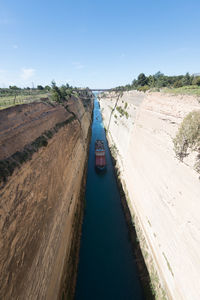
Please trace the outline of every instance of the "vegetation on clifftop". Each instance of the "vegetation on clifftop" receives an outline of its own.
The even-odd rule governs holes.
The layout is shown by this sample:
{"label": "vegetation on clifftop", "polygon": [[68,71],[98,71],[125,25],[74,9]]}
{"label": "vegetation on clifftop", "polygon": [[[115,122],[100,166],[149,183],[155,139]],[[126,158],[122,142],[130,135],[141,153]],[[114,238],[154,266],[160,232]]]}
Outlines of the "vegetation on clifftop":
{"label": "vegetation on clifftop", "polygon": [[183,120],[180,126],[176,136],[173,141],[174,143],[174,148],[176,155],[177,156],[179,160],[183,161],[184,158],[189,155],[190,152],[195,151],[198,153],[197,157],[197,161],[195,165],[195,169],[200,173],[200,111],[193,111],[188,114]]}
{"label": "vegetation on clifftop", "polygon": [[90,88],[83,89],[79,89],[75,87],[69,86],[69,84],[63,85],[60,87],[57,86],[55,82],[56,81],[52,81],[52,93],[51,97],[53,101],[63,104],[62,103],[69,100],[72,96],[77,97],[83,98],[85,100],[91,99],[91,93],[89,89]]}
{"label": "vegetation on clifftop", "polygon": [[124,91],[134,90],[144,91],[144,92],[150,89],[158,90],[158,92],[160,88],[168,88],[167,92],[171,92],[169,91],[176,89],[176,93],[178,88],[179,89],[179,93],[184,93],[185,89],[181,89],[179,88],[186,87],[190,87],[186,89],[187,91],[186,93],[190,93],[200,95],[200,76],[192,75],[191,76],[188,72],[184,75],[172,76],[168,76],[160,72],[155,73],[157,74],[147,76],[143,73],[139,74],[137,78],[133,80],[131,84],[128,84],[124,86],[120,86],[116,88],[117,90]]}
{"label": "vegetation on clifftop", "polygon": [[[52,81],[51,86],[47,85],[44,88],[42,85],[38,85],[35,89],[34,87],[20,88],[16,86],[9,86],[9,88],[0,88],[0,109],[9,107],[10,106],[38,101],[43,101],[51,103],[55,102],[60,103],[66,102],[72,97],[79,97],[83,99],[91,99],[91,93],[89,89],[90,88],[82,89],[70,86],[68,83],[59,87],[57,86],[55,81]],[[82,103],[85,104],[85,102]]]}

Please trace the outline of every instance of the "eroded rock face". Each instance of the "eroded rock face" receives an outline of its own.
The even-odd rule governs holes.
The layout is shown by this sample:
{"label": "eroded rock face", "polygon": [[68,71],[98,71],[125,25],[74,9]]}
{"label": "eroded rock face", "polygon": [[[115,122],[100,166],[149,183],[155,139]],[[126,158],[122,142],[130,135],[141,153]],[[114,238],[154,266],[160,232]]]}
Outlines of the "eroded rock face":
{"label": "eroded rock face", "polygon": [[172,140],[176,133],[179,125],[185,116],[192,110],[199,110],[200,106],[196,98],[189,96],[175,96],[158,93],[146,94],[132,91],[124,93],[123,97],[119,99],[117,106],[123,109],[115,109],[110,120],[110,115],[116,102],[116,97],[114,93],[100,99],[100,103],[106,129],[110,121],[109,129],[107,133],[110,145],[114,150],[121,173],[121,179],[127,194],[128,204],[135,221],[143,253],[159,299],[167,297],[175,299],[200,299],[199,287],[200,269],[200,220],[199,216],[200,206],[200,188],[199,175],[193,168],[193,158],[189,159],[184,163],[179,162],[175,156]]}
{"label": "eroded rock face", "polygon": [[42,103],[37,103],[18,105],[1,111],[0,114],[0,160],[6,158],[10,156],[14,153],[23,149],[24,145],[28,144],[34,140],[42,134],[46,130],[50,129],[54,127],[56,123],[62,122],[69,118],[71,114],[60,105],[51,105],[47,103],[41,102]]}
{"label": "eroded rock face", "polygon": [[[63,272],[67,273],[70,251],[75,234],[79,234],[74,227],[81,222],[81,215],[83,206],[80,198],[80,194],[90,137],[90,127],[92,119],[92,100],[84,106],[81,100],[76,99],[67,104],[72,112],[76,110],[80,113],[68,123],[59,128],[49,140],[47,145],[38,149],[30,159],[14,170],[12,176],[8,177],[0,191],[0,270],[0,299],[57,299],[63,284],[67,287],[67,281],[72,275],[63,276]],[[25,145],[42,134],[46,130],[53,128],[57,123],[61,123],[70,117],[71,113],[59,105],[53,107],[48,104],[38,103],[40,104],[23,105],[5,111],[0,124],[0,134],[1,153],[1,158],[8,157],[16,151],[22,150]]]}

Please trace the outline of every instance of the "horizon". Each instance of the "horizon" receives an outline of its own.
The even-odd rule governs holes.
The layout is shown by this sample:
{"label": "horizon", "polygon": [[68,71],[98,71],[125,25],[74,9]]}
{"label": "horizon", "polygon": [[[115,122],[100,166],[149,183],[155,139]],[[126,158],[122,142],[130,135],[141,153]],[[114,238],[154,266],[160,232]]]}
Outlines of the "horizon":
{"label": "horizon", "polygon": [[61,0],[57,3],[50,1],[41,3],[37,1],[28,3],[23,0],[17,3],[12,0],[0,4],[0,34],[1,38],[0,53],[0,87],[2,88],[14,85],[21,87],[43,85],[49,85],[53,79],[59,86],[68,83],[73,86],[96,88],[112,88],[122,85],[130,84],[142,72],[147,76],[152,75],[159,71],[169,76],[174,76],[199,73],[200,67],[198,63],[200,54],[200,42],[198,38],[200,29],[200,20],[199,16],[200,4],[198,0],[186,1],[175,1],[170,0],[166,3],[145,0],[142,4],[137,1],[128,0],[118,3],[113,0],[108,2],[104,0],[99,3],[95,3],[91,0],[74,2]]}

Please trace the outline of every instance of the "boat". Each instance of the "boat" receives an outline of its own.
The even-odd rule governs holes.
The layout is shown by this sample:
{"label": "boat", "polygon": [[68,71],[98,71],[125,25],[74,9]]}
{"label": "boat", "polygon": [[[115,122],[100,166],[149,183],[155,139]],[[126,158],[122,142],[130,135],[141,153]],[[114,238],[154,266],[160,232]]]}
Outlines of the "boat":
{"label": "boat", "polygon": [[96,140],[95,143],[95,167],[99,170],[105,170],[106,166],[106,160],[105,153],[105,149],[103,140]]}

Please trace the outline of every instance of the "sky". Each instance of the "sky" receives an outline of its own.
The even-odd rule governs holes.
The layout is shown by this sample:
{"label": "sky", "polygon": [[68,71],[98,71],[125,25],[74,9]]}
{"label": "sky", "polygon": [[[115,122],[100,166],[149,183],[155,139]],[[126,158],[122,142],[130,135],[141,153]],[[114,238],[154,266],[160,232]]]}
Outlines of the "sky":
{"label": "sky", "polygon": [[53,79],[59,85],[68,83],[74,86],[96,88],[109,88],[130,83],[142,72],[149,75],[160,71],[168,75],[179,75],[187,72],[191,74],[200,72],[200,0],[84,0],[27,0],[0,0],[0,87],[6,87],[10,85],[16,85],[21,87],[43,85],[50,84]]}

